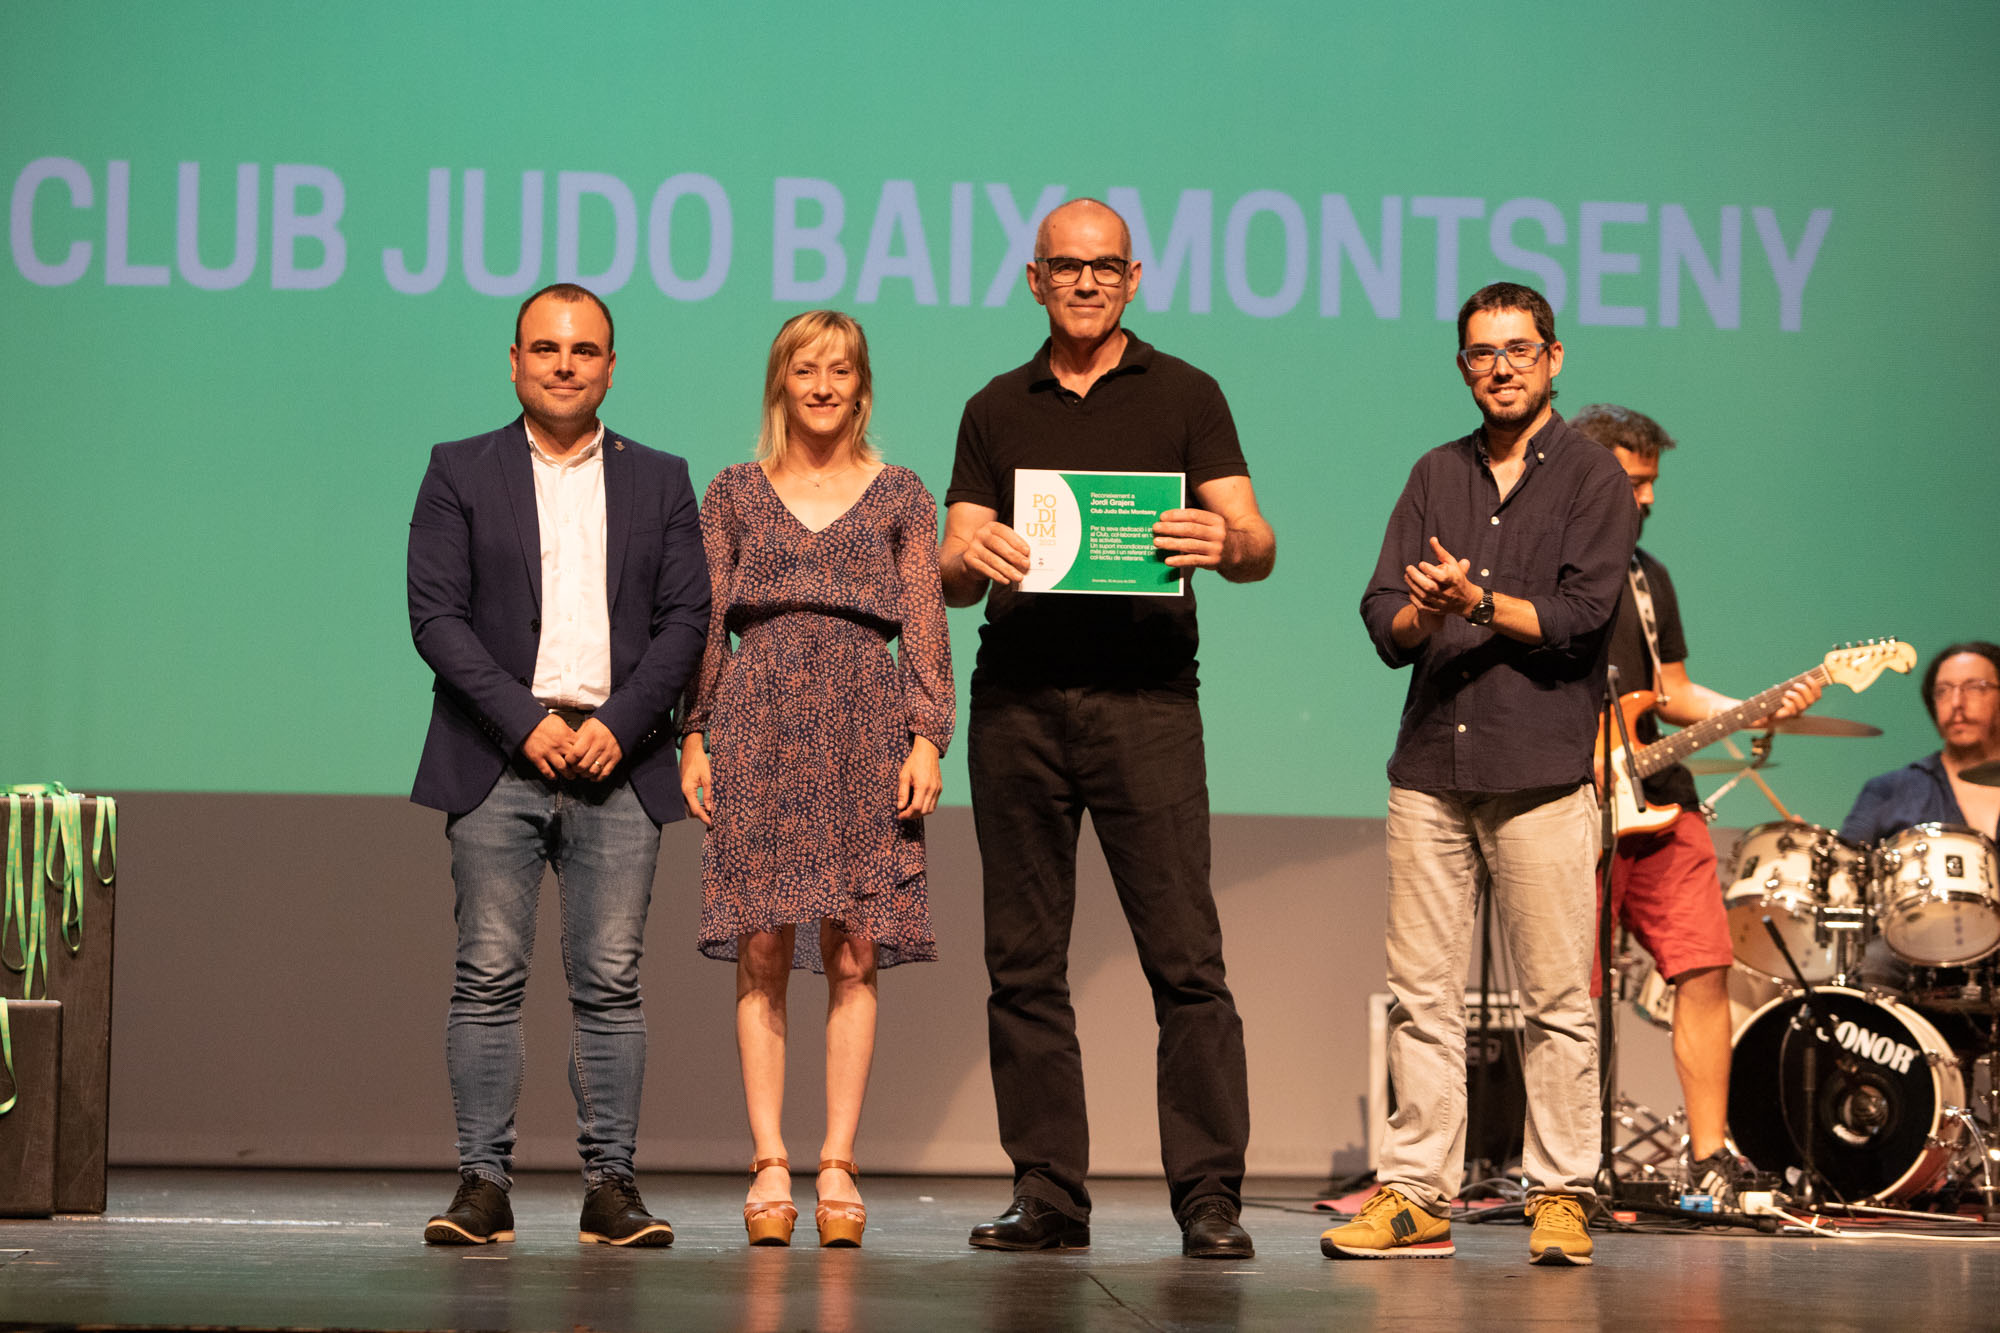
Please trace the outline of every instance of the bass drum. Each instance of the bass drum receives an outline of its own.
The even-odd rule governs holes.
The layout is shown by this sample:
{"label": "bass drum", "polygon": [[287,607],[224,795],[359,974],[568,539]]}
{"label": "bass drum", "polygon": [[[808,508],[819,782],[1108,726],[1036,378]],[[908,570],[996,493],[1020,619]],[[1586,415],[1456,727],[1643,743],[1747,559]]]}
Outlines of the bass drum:
{"label": "bass drum", "polygon": [[1899,1202],[1921,1194],[1940,1178],[1957,1150],[1964,1128],[1944,1111],[1965,1103],[1961,1070],[1938,1030],[1919,1013],[1894,1000],[1876,1000],[1848,988],[1817,988],[1813,995],[1815,1011],[1831,1041],[1820,1047],[1814,1105],[1805,1104],[1805,1057],[1812,1031],[1792,1026],[1802,1000],[1784,996],[1761,1007],[1736,1034],[1730,1086],[1730,1135],[1734,1148],[1761,1170],[1778,1174],[1804,1165],[1804,1134],[1811,1133],[1816,1168],[1841,1199]]}

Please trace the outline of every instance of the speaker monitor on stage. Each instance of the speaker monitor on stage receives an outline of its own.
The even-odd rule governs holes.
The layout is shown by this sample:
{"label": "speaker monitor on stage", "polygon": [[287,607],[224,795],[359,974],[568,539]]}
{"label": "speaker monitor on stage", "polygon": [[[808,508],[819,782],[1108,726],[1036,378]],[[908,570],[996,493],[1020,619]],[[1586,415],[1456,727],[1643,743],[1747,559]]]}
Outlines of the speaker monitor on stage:
{"label": "speaker monitor on stage", "polygon": [[[1488,1029],[1483,1049],[1479,1031],[1480,993],[1469,990],[1463,995],[1466,1009],[1468,1106],[1482,1065],[1485,1073],[1483,1100],[1477,1109],[1477,1123],[1467,1123],[1466,1161],[1511,1162],[1521,1157],[1527,1098],[1520,1056],[1523,1023],[1516,997],[1510,992],[1487,995]],[[1394,1001],[1388,993],[1372,993],[1367,1000],[1370,1045],[1367,1122],[1368,1167],[1377,1170],[1389,1118],[1396,1106],[1395,1092],[1389,1076],[1386,1053],[1389,1013]]]}

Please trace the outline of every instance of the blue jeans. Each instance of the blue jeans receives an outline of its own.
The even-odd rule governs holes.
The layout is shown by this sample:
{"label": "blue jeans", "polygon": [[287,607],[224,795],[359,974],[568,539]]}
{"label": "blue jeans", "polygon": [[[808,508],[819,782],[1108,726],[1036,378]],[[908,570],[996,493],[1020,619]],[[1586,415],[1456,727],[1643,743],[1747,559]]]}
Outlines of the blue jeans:
{"label": "blue jeans", "polygon": [[544,865],[554,870],[561,898],[563,960],[573,1018],[568,1078],[577,1104],[579,1149],[587,1182],[632,1174],[646,1046],[639,967],[660,833],[628,783],[552,782],[510,767],[478,808],[447,820],[456,893],[457,951],[447,1030],[447,1062],[453,1093],[461,1168],[508,1189],[516,1134],[514,1122],[525,1062],[520,1007],[528,978]]}

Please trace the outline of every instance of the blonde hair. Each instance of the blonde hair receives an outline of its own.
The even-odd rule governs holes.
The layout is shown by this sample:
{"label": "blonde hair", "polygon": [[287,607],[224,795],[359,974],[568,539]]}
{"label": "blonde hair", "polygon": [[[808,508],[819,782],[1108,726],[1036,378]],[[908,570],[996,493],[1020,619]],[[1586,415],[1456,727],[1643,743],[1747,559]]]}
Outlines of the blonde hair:
{"label": "blonde hair", "polygon": [[843,312],[816,309],[790,318],[781,328],[770,346],[764,392],[762,422],[755,457],[781,464],[789,446],[786,383],[791,361],[799,352],[824,340],[834,341],[855,372],[854,415],[849,437],[857,461],[873,464],[880,456],[867,434],[872,412],[872,379],[866,337],[859,323]]}

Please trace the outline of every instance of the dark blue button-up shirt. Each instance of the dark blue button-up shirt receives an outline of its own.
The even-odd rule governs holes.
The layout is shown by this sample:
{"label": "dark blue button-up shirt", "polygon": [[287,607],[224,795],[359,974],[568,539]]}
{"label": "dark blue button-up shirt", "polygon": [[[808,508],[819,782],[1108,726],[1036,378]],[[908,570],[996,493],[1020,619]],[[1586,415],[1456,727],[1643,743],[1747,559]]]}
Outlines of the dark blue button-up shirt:
{"label": "dark blue button-up shirt", "polygon": [[[1842,836],[1861,843],[1874,843],[1917,824],[1931,822],[1968,826],[1938,752],[1902,768],[1873,778],[1863,788],[1840,830]],[[2000,839],[2000,826],[1977,830],[1990,838]]]}
{"label": "dark blue button-up shirt", "polygon": [[[1602,704],[1608,633],[1637,536],[1638,516],[1627,477],[1612,452],[1555,417],[1527,443],[1523,475],[1503,500],[1478,432],[1432,450],[1418,460],[1390,518],[1377,565],[1361,603],[1361,614],[1380,655],[1391,667],[1412,666],[1413,672],[1388,773],[1393,785],[1423,791],[1501,792],[1577,784],[1589,779],[1597,713]],[[1396,612],[1410,600],[1402,569],[1421,560],[1436,561],[1427,539],[1435,536],[1454,556],[1470,559],[1473,584],[1534,603],[1544,641],[1531,646],[1453,616],[1424,643],[1407,652],[1396,645],[1391,628]]]}

